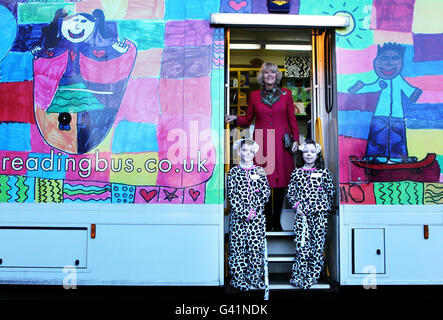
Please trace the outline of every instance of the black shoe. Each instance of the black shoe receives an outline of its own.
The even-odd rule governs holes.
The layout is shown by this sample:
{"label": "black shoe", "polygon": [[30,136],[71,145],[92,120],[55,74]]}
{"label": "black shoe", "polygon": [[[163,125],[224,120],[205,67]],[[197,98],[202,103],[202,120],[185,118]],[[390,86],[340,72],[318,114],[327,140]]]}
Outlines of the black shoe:
{"label": "black shoe", "polygon": [[274,232],[275,231],[283,231],[282,226],[279,224],[275,225],[273,227]]}

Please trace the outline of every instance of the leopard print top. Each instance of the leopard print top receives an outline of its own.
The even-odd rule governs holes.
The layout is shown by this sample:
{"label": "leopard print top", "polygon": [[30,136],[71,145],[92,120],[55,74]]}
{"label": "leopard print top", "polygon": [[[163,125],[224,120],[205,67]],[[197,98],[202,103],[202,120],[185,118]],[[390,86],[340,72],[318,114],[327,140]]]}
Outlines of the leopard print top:
{"label": "leopard print top", "polygon": [[292,208],[301,205],[301,209],[310,212],[330,211],[335,193],[332,176],[328,169],[319,169],[315,168],[311,169],[301,168],[296,168],[292,173],[290,182],[288,187],[287,198]]}
{"label": "leopard print top", "polygon": [[237,217],[245,219],[251,218],[251,210],[254,209],[256,214],[263,214],[265,204],[268,200],[270,196],[270,188],[264,169],[259,166],[254,166],[250,168],[243,168],[239,165],[236,166],[231,168],[228,175],[227,186],[228,197],[231,208],[231,214]]}

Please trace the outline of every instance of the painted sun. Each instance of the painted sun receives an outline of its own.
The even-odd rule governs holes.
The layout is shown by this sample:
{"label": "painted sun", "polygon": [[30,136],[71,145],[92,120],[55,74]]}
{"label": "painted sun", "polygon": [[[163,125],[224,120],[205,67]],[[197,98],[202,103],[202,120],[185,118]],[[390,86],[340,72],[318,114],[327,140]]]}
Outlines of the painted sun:
{"label": "painted sun", "polygon": [[370,23],[372,4],[358,4],[344,2],[340,4],[336,3],[329,3],[327,11],[322,11],[323,14],[348,17],[350,22],[348,27],[339,29],[336,30],[336,40],[339,47],[354,49],[359,49],[363,47],[372,40],[372,32],[370,29]]}

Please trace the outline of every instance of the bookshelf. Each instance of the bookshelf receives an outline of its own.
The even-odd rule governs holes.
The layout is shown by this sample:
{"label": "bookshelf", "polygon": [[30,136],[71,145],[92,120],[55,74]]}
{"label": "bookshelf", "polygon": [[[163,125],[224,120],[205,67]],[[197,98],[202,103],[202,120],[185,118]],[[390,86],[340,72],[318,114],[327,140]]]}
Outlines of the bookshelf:
{"label": "bookshelf", "polygon": [[[256,78],[260,68],[248,68],[232,67],[230,70],[230,97],[230,114],[240,116],[244,116],[246,112],[248,104],[248,99],[250,92],[260,88],[257,82]],[[307,116],[305,110],[307,104],[310,103],[311,95],[310,78],[289,78],[283,77],[282,82],[282,87],[289,89],[292,93],[295,109],[294,111],[297,117],[303,117]],[[284,73],[284,68],[279,70]]]}

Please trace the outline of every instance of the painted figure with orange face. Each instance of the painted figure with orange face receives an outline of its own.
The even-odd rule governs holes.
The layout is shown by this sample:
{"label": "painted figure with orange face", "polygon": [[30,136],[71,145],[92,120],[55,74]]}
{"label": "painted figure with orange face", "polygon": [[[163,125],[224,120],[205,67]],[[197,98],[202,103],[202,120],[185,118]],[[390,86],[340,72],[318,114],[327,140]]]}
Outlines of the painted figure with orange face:
{"label": "painted figure with orange face", "polygon": [[372,83],[366,84],[361,81],[357,81],[353,86],[348,89],[348,92],[355,93],[380,92],[380,97],[371,121],[366,152],[366,159],[372,162],[391,163],[416,161],[416,158],[408,156],[406,140],[406,129],[402,101],[402,95],[404,95],[412,102],[416,102],[423,90],[412,86],[402,77],[401,72],[403,68],[405,48],[397,44],[387,43],[382,46],[378,46],[378,50],[377,55],[373,62],[374,70],[378,77],[376,81]]}

